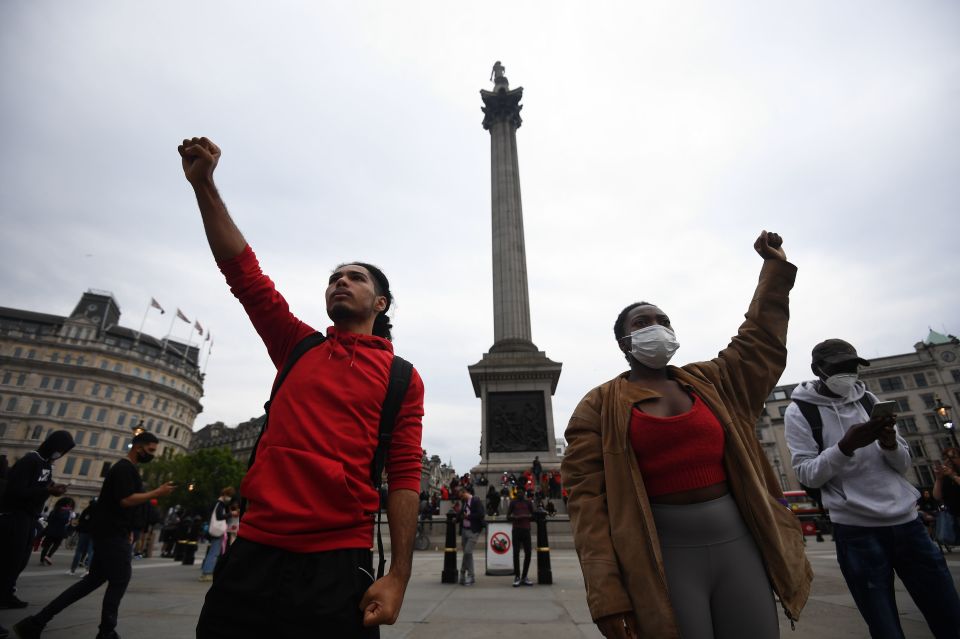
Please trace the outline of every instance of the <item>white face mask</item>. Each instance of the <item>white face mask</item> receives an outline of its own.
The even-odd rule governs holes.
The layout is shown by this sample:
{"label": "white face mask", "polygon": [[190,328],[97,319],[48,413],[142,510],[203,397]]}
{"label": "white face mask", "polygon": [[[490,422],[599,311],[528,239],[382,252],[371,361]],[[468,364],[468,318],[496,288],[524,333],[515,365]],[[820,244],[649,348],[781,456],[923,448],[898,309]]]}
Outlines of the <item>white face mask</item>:
{"label": "white face mask", "polygon": [[846,397],[851,394],[858,380],[858,374],[854,373],[844,373],[831,376],[823,380],[826,386],[834,393],[842,397]]}
{"label": "white face mask", "polygon": [[661,369],[665,367],[680,346],[672,329],[656,324],[633,331],[628,337],[631,342],[630,355],[641,364],[652,369]]}

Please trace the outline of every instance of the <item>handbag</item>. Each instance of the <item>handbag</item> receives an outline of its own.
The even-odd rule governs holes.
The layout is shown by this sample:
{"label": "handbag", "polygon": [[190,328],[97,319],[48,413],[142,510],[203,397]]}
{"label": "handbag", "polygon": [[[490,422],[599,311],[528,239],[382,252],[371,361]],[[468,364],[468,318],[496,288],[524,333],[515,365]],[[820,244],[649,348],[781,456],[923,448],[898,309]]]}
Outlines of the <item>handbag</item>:
{"label": "handbag", "polygon": [[946,510],[938,512],[936,520],[935,533],[935,537],[938,542],[946,546],[951,546],[956,544],[956,532],[953,514]]}
{"label": "handbag", "polygon": [[225,519],[221,520],[216,517],[218,507],[215,507],[212,513],[208,527],[208,535],[213,538],[218,538],[224,536],[227,530],[227,520]]}

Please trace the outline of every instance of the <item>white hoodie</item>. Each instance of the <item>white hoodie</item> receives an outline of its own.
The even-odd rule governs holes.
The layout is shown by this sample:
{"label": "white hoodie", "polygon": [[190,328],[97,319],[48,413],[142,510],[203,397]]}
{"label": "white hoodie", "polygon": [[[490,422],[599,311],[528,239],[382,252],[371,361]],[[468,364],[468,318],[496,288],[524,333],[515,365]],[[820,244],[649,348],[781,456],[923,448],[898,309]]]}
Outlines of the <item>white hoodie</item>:
{"label": "white hoodie", "polygon": [[878,441],[858,449],[849,458],[836,446],[851,426],[868,421],[869,417],[859,401],[866,391],[863,382],[859,381],[848,397],[828,398],[816,391],[816,382],[808,380],[795,388],[791,399],[806,401],[818,407],[823,423],[823,451],[819,450],[807,421],[795,403],[789,405],[784,416],[786,441],[792,455],[792,465],[800,483],[813,488],[821,488],[823,505],[828,510],[831,521],[842,524],[872,527],[897,525],[913,521],[917,516],[916,502],[920,493],[903,477],[911,466],[909,449],[906,441],[898,434],[896,449],[889,451],[882,449]]}

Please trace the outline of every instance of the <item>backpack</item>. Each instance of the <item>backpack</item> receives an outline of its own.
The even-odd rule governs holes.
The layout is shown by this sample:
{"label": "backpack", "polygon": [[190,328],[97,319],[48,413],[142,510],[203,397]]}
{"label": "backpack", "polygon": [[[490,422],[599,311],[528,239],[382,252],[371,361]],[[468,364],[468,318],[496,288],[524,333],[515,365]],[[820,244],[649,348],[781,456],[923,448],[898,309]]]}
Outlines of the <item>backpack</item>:
{"label": "backpack", "polygon": [[[381,410],[379,427],[378,442],[371,462],[370,477],[373,487],[380,493],[383,471],[392,438],[392,433],[403,398],[408,388],[412,373],[412,364],[400,357],[395,355],[392,361],[387,392]],[[270,406],[283,382],[297,361],[310,350],[322,344],[327,339],[322,333],[316,332],[305,337],[295,345],[273,386],[269,400],[264,405],[265,415],[262,427],[250,455],[248,469],[254,464],[257,449],[268,424]],[[382,578],[385,568],[385,562],[381,531],[381,521],[382,509],[377,510],[377,537],[379,556],[377,579]],[[246,499],[241,497],[240,512],[241,519],[246,509]]]}
{"label": "backpack", "polygon": [[[810,428],[813,437],[818,447],[818,455],[823,449],[823,422],[818,405],[803,400],[793,399],[793,403],[797,406]],[[823,510],[821,489],[807,486],[801,483],[801,487],[820,509]],[[866,392],[858,401],[865,410],[868,416],[876,402],[874,396]]]}

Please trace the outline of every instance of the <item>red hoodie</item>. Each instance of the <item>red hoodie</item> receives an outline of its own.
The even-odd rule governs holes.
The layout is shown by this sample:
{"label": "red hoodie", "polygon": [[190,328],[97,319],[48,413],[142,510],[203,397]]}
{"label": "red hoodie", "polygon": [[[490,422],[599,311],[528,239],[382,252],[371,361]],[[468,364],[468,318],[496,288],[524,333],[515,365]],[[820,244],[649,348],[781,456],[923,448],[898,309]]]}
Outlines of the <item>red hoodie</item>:
{"label": "red hoodie", "polygon": [[[249,502],[238,533],[241,538],[295,552],[316,552],[337,549],[371,547],[373,516],[379,505],[379,497],[370,480],[370,466],[376,445],[381,408],[385,397],[393,354],[392,343],[379,337],[341,332],[330,326],[325,343],[307,352],[292,369],[271,405],[268,427],[260,442],[254,466],[247,472],[240,489]],[[240,255],[218,263],[234,295],[240,300],[278,370],[284,364],[296,343],[315,330],[294,316],[272,282],[261,270],[252,249],[248,245]],[[415,369],[399,412],[386,465],[390,491],[405,489],[419,492],[421,472],[421,439],[424,387]]]}

